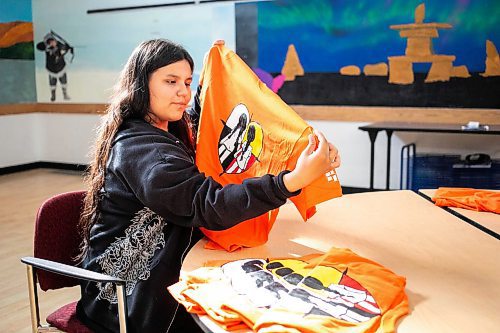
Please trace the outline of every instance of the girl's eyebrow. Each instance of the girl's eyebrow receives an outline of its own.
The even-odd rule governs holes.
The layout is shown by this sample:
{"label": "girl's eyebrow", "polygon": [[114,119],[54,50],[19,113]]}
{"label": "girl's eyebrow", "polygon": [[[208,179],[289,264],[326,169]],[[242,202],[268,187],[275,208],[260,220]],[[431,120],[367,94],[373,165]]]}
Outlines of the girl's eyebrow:
{"label": "girl's eyebrow", "polygon": [[[170,77],[176,78],[177,79],[181,79],[181,77],[177,75],[173,74],[165,74],[165,76]],[[187,80],[192,80],[192,76],[191,76],[186,79]]]}

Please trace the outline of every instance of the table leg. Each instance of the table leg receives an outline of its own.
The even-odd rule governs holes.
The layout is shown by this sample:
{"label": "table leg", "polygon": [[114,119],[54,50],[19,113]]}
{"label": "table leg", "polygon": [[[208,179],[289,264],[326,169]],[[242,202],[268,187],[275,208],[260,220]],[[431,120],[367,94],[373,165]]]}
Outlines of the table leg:
{"label": "table leg", "polygon": [[371,144],[371,148],[370,167],[370,190],[374,190],[374,157],[375,141],[379,130],[377,129],[369,129],[368,132]]}
{"label": "table leg", "polygon": [[387,136],[387,158],[386,177],[386,190],[389,190],[390,188],[390,168],[391,148],[391,139],[393,132],[393,130],[386,130]]}

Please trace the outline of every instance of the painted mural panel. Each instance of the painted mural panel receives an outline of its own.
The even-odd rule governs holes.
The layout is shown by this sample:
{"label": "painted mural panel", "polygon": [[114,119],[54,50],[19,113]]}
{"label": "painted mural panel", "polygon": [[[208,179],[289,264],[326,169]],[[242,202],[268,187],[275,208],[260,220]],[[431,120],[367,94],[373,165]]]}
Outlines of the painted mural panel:
{"label": "painted mural panel", "polygon": [[34,82],[33,27],[32,23],[31,0],[1,0],[0,6],[0,104],[6,104],[24,102],[32,102],[36,100],[36,94]]}
{"label": "painted mural panel", "polygon": [[[500,2],[493,0],[435,0],[423,2],[414,0],[361,0],[357,1],[341,0],[276,0],[254,3],[257,13],[254,23],[258,32],[257,52],[248,61],[262,71],[270,73],[275,77],[283,73],[287,78],[278,92],[287,103],[298,104],[421,106],[472,107],[499,108],[500,100],[496,97],[500,87],[500,62],[497,49],[500,44]],[[290,76],[290,70],[299,74]],[[244,49],[242,44],[237,49]]]}
{"label": "painted mural panel", "polygon": [[[148,5],[172,4],[167,6],[140,8],[144,3],[136,0],[104,1],[51,0],[49,5],[45,0],[33,0],[33,19],[35,34],[34,38],[38,51],[35,51],[36,73],[36,82],[39,102],[88,103],[104,103],[108,101],[119,72],[134,48],[142,41],[154,38],[166,38],[184,45],[195,60],[194,87],[196,87],[204,55],[215,39],[224,38],[228,46],[234,48],[234,7],[232,3],[197,4],[184,5],[171,1],[148,0]],[[50,49],[49,42],[59,48],[59,53]],[[56,58],[60,61],[57,65]]]}

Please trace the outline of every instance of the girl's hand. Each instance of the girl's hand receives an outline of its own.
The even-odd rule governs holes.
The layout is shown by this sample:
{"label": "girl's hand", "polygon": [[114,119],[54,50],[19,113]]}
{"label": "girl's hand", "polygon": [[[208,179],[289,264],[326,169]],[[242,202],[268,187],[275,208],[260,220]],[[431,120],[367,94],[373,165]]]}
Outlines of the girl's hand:
{"label": "girl's hand", "polygon": [[337,148],[334,145],[329,142],[328,141],[329,147],[329,155],[331,163],[331,168],[334,169],[340,167],[341,163],[341,158]]}
{"label": "girl's hand", "polygon": [[[212,46],[225,45],[225,41],[221,39],[219,40],[215,40],[212,45]],[[208,51],[204,54],[203,63],[204,65],[206,62],[207,56],[208,58],[209,51]]]}
{"label": "girl's hand", "polygon": [[[321,132],[315,130],[314,135],[309,135],[309,141],[308,145],[301,154],[298,159],[294,170],[284,176],[283,180],[286,187],[291,193],[305,187],[329,171],[340,166],[340,156],[337,149],[333,144],[329,143]],[[318,143],[316,149],[316,141],[315,136],[316,136]]]}

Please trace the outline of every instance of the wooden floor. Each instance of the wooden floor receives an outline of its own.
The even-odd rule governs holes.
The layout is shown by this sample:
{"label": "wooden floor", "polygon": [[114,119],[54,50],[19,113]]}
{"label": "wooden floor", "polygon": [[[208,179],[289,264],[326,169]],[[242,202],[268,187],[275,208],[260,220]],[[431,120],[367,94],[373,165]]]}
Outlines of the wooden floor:
{"label": "wooden floor", "polygon": [[[32,254],[33,223],[38,208],[44,200],[55,194],[84,188],[81,173],[77,172],[45,169],[38,169],[0,176],[0,333],[26,333],[31,332],[31,328],[27,285],[26,268],[20,261],[20,257]],[[46,317],[51,311],[71,300],[77,300],[79,296],[79,288],[71,288],[60,291],[53,291],[46,293],[39,291],[41,306],[40,310],[42,319]]]}

